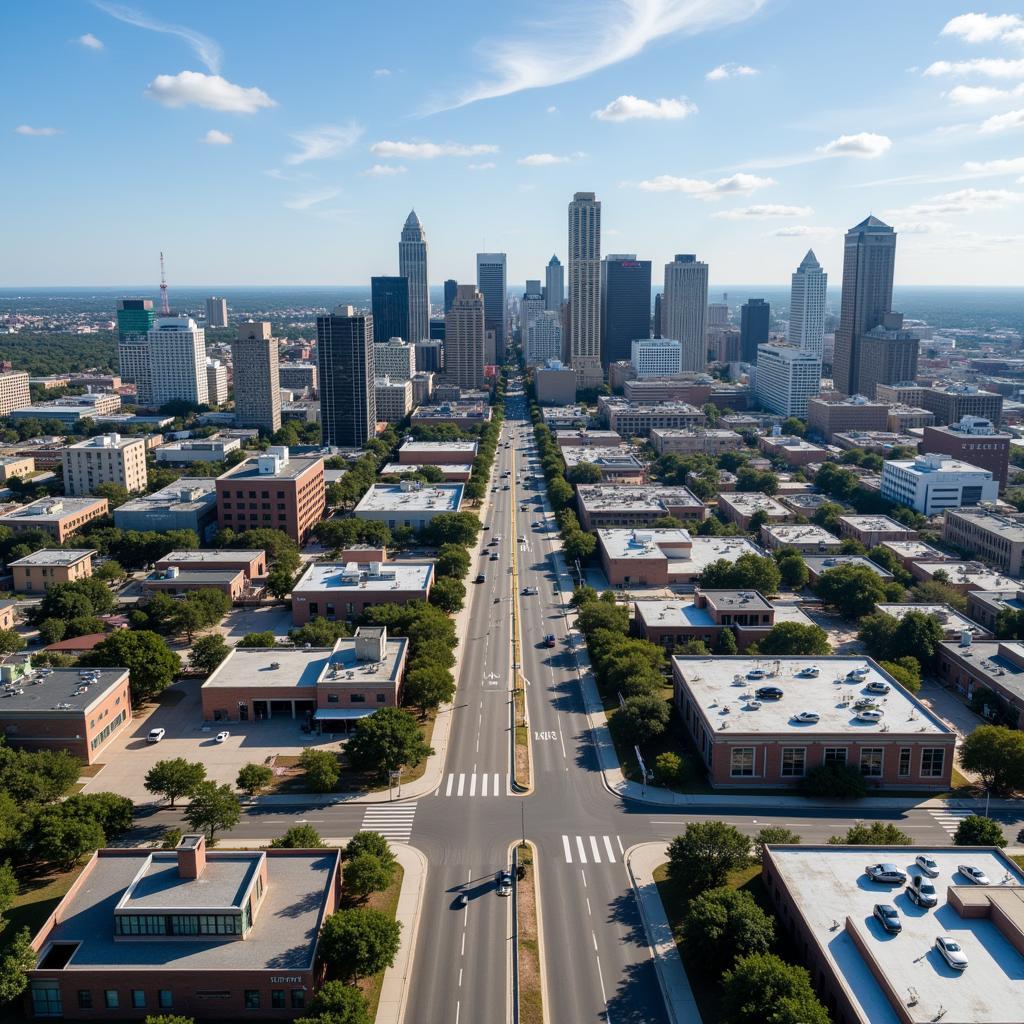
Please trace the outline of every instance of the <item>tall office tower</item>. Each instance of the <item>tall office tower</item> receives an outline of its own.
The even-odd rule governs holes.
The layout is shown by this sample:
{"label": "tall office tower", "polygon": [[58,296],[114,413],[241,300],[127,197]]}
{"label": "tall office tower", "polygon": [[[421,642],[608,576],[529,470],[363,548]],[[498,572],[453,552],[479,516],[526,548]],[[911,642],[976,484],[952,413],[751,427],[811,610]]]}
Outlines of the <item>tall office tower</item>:
{"label": "tall office tower", "polygon": [[332,314],[317,316],[318,360],[318,376],[322,440],[324,444],[339,447],[361,447],[374,437],[377,419],[375,399],[375,346],[373,340],[373,316],[363,313],[356,313],[351,305],[339,305]]}
{"label": "tall office tower", "polygon": [[545,309],[559,311],[565,298],[564,289],[564,267],[554,254],[546,266],[544,291],[545,303]]}
{"label": "tall office tower", "polygon": [[494,331],[494,361],[503,362],[507,335],[507,294],[506,265],[507,257],[505,253],[476,253],[477,288],[483,297],[485,313],[485,331]]}
{"label": "tall office tower", "polygon": [[265,321],[248,321],[238,325],[235,340],[231,343],[236,424],[242,427],[256,427],[269,436],[280,429],[281,419],[279,347],[271,332],[271,324]]}
{"label": "tall office tower", "polygon": [[809,249],[798,268],[791,276],[791,293],[787,339],[789,343],[821,357],[823,352],[824,321],[826,301],[827,279],[813,251]]}
{"label": "tall office tower", "polygon": [[917,377],[920,336],[903,328],[903,314],[896,312],[889,312],[884,315],[882,323],[861,336],[860,345],[860,392],[870,398],[875,398],[877,385],[912,381]]}
{"label": "tall office tower", "polygon": [[550,360],[561,360],[563,337],[560,314],[551,310],[545,310],[532,320],[525,333],[523,341],[523,354],[527,366],[544,365]]}
{"label": "tall office tower", "polygon": [[454,300],[457,291],[458,285],[457,281],[453,279],[446,279],[444,283],[444,309],[445,315],[449,311]]}
{"label": "tall office tower", "polygon": [[870,216],[846,233],[845,240],[840,319],[835,335],[835,350],[833,360],[833,376],[836,390],[847,395],[861,394],[860,369],[860,344],[862,336],[883,322],[884,314],[891,311],[896,242],[896,232],[876,217]]}
{"label": "tall office tower", "polygon": [[117,313],[119,371],[123,382],[141,385],[149,394],[149,374],[148,333],[156,319],[153,300],[140,298],[120,299],[117,303]]}
{"label": "tall office tower", "polygon": [[209,400],[206,366],[205,333],[190,317],[158,317],[147,335],[149,381],[147,395],[143,396],[143,381],[137,381],[139,403],[159,407],[174,400],[184,400],[198,405],[207,404]]}
{"label": "tall office tower", "polygon": [[6,416],[15,410],[27,407],[32,404],[28,373],[23,371],[5,371],[0,374],[0,417]]}
{"label": "tall office tower", "polygon": [[430,338],[415,344],[415,363],[417,372],[427,371],[428,372],[438,373],[444,368],[444,350],[443,339]]}
{"label": "tall office tower", "polygon": [[673,376],[681,373],[682,347],[678,341],[669,339],[660,339],[642,338],[631,341],[630,361],[638,378]]}
{"label": "tall office tower", "polygon": [[673,262],[666,264],[662,305],[662,337],[679,341],[682,346],[682,371],[703,372],[707,362],[705,331],[707,309],[708,265],[697,260],[694,254],[677,254]]}
{"label": "tall office tower", "polygon": [[410,380],[417,370],[416,355],[417,347],[398,338],[392,338],[384,344],[375,344],[375,371],[378,378],[387,377],[394,381]]}
{"label": "tall office tower", "polygon": [[539,280],[527,280],[525,290],[519,306],[519,321],[521,342],[525,343],[529,327],[545,309],[545,304],[543,294]]}
{"label": "tall office tower", "polygon": [[717,302],[708,303],[707,329],[726,327],[729,323],[729,307],[723,295],[723,301]]}
{"label": "tall office tower", "polygon": [[810,351],[790,345],[767,343],[759,346],[756,355],[757,370],[756,377],[756,392],[758,400],[762,407],[785,417],[794,416],[803,419],[807,417],[809,400],[820,394],[821,382],[821,357]]}
{"label": "tall office tower", "polygon": [[767,343],[769,337],[770,315],[770,306],[764,299],[752,298],[741,306],[740,345],[740,358],[742,362],[756,363],[759,345]]}
{"label": "tall office tower", "polygon": [[601,311],[600,318],[601,334],[600,355],[602,365],[606,368],[612,362],[630,359],[633,340],[650,338],[651,312],[651,262],[638,260],[635,254],[608,254],[601,263]]}
{"label": "tall office tower", "polygon": [[399,248],[399,275],[408,279],[409,298],[408,333],[402,337],[414,343],[429,337],[429,327],[430,309],[428,287],[428,248],[425,234],[414,209],[409,215],[402,230]]}
{"label": "tall office tower", "polygon": [[371,278],[371,303],[374,331],[374,342],[383,343],[395,337],[410,341],[410,283],[407,277],[377,276]]}
{"label": "tall office tower", "polygon": [[451,308],[446,316],[445,363],[446,380],[462,388],[473,389],[484,385],[485,347],[485,325],[484,298],[474,285],[460,285]]}
{"label": "tall office tower", "polygon": [[228,326],[228,309],[226,299],[218,297],[210,297],[206,299],[206,326],[212,328]]}
{"label": "tall office tower", "polygon": [[445,321],[444,317],[432,317],[429,322],[429,339],[422,340],[434,340],[443,342],[445,338]]}
{"label": "tall office tower", "polygon": [[577,383],[580,388],[592,388],[600,385],[603,380],[600,356],[600,320],[601,308],[600,285],[600,266],[601,204],[592,192],[576,192],[568,207],[568,265],[570,317],[570,362],[577,375]]}
{"label": "tall office tower", "polygon": [[221,360],[207,357],[206,364],[208,403],[212,405],[221,405],[227,402],[229,394],[227,366]]}

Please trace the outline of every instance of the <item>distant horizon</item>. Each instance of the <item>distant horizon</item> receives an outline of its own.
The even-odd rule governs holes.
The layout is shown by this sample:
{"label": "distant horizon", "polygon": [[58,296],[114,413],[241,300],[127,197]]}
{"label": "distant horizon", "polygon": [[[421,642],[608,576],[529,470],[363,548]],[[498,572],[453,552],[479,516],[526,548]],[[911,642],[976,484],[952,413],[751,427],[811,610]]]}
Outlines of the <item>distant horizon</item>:
{"label": "distant horizon", "polygon": [[[204,284],[178,284],[168,287],[172,295],[176,291],[208,291],[212,297],[231,299],[229,295],[219,295],[218,290],[235,289],[269,289],[288,290],[333,289],[361,289],[370,290],[370,284],[340,283],[314,283],[303,284],[241,283],[208,285]],[[76,285],[69,284],[53,285],[16,285],[0,285],[0,295],[23,291],[46,292],[56,292],[62,290],[85,290],[122,291],[138,294],[150,289],[157,295],[159,291],[159,285],[92,284]],[[913,288],[947,291],[951,290],[990,291],[1024,291],[1024,284],[1013,285],[945,284],[902,283],[894,285],[894,290]],[[765,283],[743,283],[709,284],[709,301],[713,301],[712,293],[736,289],[741,290],[790,288],[789,282]],[[506,288],[510,294],[525,286],[525,282],[510,282]],[[841,291],[841,283],[829,283],[828,291]],[[443,282],[429,285],[431,289],[443,289]],[[663,285],[652,284],[652,292],[663,290]]]}

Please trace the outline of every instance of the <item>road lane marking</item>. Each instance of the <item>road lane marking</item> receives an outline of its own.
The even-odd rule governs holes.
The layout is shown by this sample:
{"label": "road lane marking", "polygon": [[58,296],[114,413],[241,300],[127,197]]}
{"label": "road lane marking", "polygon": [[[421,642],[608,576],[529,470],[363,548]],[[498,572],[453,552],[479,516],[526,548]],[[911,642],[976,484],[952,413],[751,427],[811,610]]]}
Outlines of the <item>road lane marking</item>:
{"label": "road lane marking", "polygon": [[613,863],[616,861],[609,837],[606,834],[603,839],[609,863]]}
{"label": "road lane marking", "polygon": [[588,915],[592,915],[591,905],[588,897],[586,898],[586,902],[588,913]]}
{"label": "road lane marking", "polygon": [[611,1024],[611,1016],[607,1007],[607,998],[604,984],[599,955],[596,957],[602,998],[605,1003],[605,1016],[606,1024]]}
{"label": "road lane marking", "polygon": [[460,773],[459,776],[457,795],[458,797],[462,797],[464,792],[465,782],[465,773]]}
{"label": "road lane marking", "polygon": [[469,796],[472,797],[476,795],[476,784],[477,776],[475,772],[470,776],[470,787]]}
{"label": "road lane marking", "polygon": [[590,836],[589,839],[594,864],[601,863],[601,859],[596,838],[595,836]]}
{"label": "road lane marking", "polygon": [[617,841],[620,852],[620,854],[624,856],[624,851],[622,842],[620,836],[616,836]]}
{"label": "road lane marking", "polygon": [[581,876],[583,881],[584,887],[587,887],[587,883],[585,873],[581,867]]}
{"label": "road lane marking", "polygon": [[584,864],[588,863],[582,837],[576,835],[577,850],[581,864]]}
{"label": "road lane marking", "polygon": [[446,797],[450,797],[453,789],[454,781],[454,773],[449,773],[445,794]]}
{"label": "road lane marking", "polygon": [[592,929],[592,939],[595,953],[599,952],[598,951],[598,946],[596,938],[596,935]]}
{"label": "road lane marking", "polygon": [[466,935],[465,930],[462,935],[461,948],[460,956],[464,956],[465,952],[465,945]]}
{"label": "road lane marking", "polygon": [[493,780],[493,796],[498,797],[499,795],[499,773],[494,773]]}
{"label": "road lane marking", "polygon": [[571,850],[568,835],[562,835],[563,846],[566,863],[572,863]]}
{"label": "road lane marking", "polygon": [[460,1002],[457,1001],[455,1020],[455,1024],[458,1024],[459,1020],[460,1012]]}
{"label": "road lane marking", "polygon": [[482,778],[482,790],[481,795],[485,797],[488,795],[488,780],[489,778],[488,773],[483,773]]}
{"label": "road lane marking", "polygon": [[[559,729],[559,739],[561,746],[563,757],[565,760],[567,756],[564,741],[561,731]],[[552,669],[552,671],[552,677],[554,674]]]}

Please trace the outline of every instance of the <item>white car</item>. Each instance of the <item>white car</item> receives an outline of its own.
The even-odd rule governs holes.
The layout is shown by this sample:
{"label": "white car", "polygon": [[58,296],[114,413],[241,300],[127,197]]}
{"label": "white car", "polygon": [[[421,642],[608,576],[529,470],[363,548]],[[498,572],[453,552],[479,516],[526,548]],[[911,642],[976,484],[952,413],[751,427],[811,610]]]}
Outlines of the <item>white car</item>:
{"label": "white car", "polygon": [[226,741],[230,736],[230,731],[225,730],[218,733],[215,738],[215,742],[222,743]]}
{"label": "white car", "polygon": [[991,884],[990,880],[986,874],[980,868],[970,865],[962,864],[958,866],[958,872],[974,885],[987,886]]}
{"label": "white car", "polygon": [[961,945],[952,936],[944,935],[936,938],[935,947],[949,966],[956,970],[964,970],[968,965],[968,959]]}
{"label": "white car", "polygon": [[816,666],[808,666],[798,671],[797,676],[801,678],[817,678],[820,674],[820,669]]}
{"label": "white car", "polygon": [[164,737],[167,731],[162,727],[158,727],[150,730],[147,736],[147,742],[152,743],[159,743]]}
{"label": "white car", "polygon": [[886,682],[879,680],[875,680],[868,683],[865,687],[868,692],[876,694],[886,694],[890,692],[891,687]]}
{"label": "white car", "polygon": [[858,720],[866,722],[880,722],[884,716],[884,712],[880,709],[871,707],[858,710],[855,717]]}
{"label": "white car", "polygon": [[795,722],[811,724],[816,723],[820,720],[820,716],[817,712],[811,711],[803,711],[794,715],[793,719]]}
{"label": "white car", "polygon": [[926,875],[931,878],[937,877],[939,873],[939,868],[936,861],[932,857],[922,854],[915,857],[915,862],[918,868]]}

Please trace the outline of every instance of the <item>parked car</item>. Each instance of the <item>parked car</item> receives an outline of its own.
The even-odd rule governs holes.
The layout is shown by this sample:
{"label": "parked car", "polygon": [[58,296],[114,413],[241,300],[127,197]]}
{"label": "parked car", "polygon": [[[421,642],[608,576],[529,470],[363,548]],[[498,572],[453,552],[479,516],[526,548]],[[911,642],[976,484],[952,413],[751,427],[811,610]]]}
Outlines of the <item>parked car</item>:
{"label": "parked car", "polygon": [[785,692],[780,687],[774,686],[758,687],[754,695],[761,700],[781,700]]}
{"label": "parked car", "polygon": [[926,875],[931,878],[937,877],[939,873],[939,868],[934,858],[924,854],[920,854],[915,858],[915,862],[918,868]]}
{"label": "parked car", "polygon": [[230,736],[230,731],[224,730],[217,734],[215,738],[215,742],[222,743],[226,741]]}
{"label": "parked car", "polygon": [[517,538],[517,542],[520,543],[525,543],[527,538],[523,535],[519,535]]}
{"label": "parked car", "polygon": [[549,633],[545,636],[544,641],[544,645],[549,648],[552,648],[556,646],[556,638],[554,634]]}
{"label": "parked car", "polygon": [[899,934],[902,930],[902,925],[898,910],[891,904],[874,904],[873,914],[885,931],[891,934]]}
{"label": "parked car", "polygon": [[889,684],[881,680],[873,680],[866,685],[865,689],[869,692],[875,694],[886,694],[890,692],[891,688]]}
{"label": "parked car", "polygon": [[820,719],[819,713],[812,711],[803,711],[793,715],[793,720],[800,723],[806,723],[810,724],[817,723]]}
{"label": "parked car", "polygon": [[869,879],[876,882],[891,884],[900,884],[906,881],[906,873],[895,864],[886,862],[867,866],[865,872]]}
{"label": "parked car", "polygon": [[499,554],[496,552],[492,552],[489,557],[489,561],[495,561],[499,560]]}
{"label": "parked car", "polygon": [[938,902],[938,895],[935,885],[925,877],[920,875],[911,876],[910,884],[906,887],[907,895],[919,906],[926,908],[935,907]]}
{"label": "parked car", "polygon": [[984,871],[977,867],[972,865],[960,864],[957,870],[963,876],[972,884],[983,886],[987,886],[992,883]]}
{"label": "parked car", "polygon": [[955,970],[965,970],[968,965],[968,959],[961,945],[952,936],[944,935],[936,938],[935,947],[948,965]]}
{"label": "parked car", "polygon": [[152,743],[160,742],[164,737],[167,731],[162,727],[158,727],[150,730],[147,736],[147,742]]}
{"label": "parked car", "polygon": [[884,712],[880,709],[876,708],[862,708],[856,712],[855,718],[860,721],[869,722],[880,722],[884,716]]}
{"label": "parked car", "polygon": [[803,668],[796,673],[799,678],[817,678],[820,674],[820,669],[816,666],[808,666]]}

